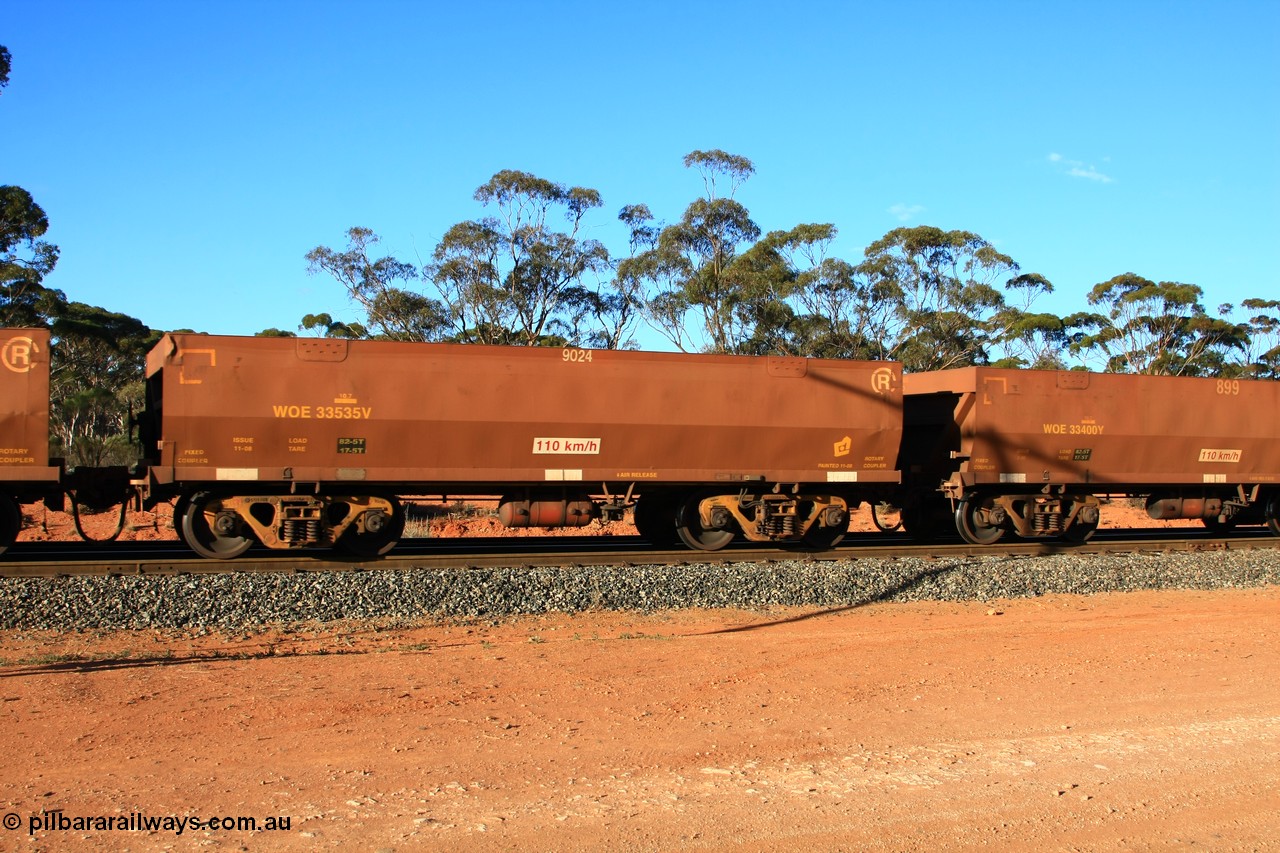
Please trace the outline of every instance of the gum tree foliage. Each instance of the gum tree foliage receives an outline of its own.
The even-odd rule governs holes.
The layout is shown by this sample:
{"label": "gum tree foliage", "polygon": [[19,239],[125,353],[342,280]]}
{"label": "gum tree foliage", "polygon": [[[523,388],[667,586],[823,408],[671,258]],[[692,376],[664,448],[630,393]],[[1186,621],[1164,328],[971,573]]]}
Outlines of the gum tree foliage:
{"label": "gum tree foliage", "polygon": [[[352,228],[345,252],[319,247],[307,255],[311,272],[327,271],[365,309],[366,323],[346,323],[326,314],[306,315],[299,330],[329,336],[622,348],[634,346],[633,331],[640,317],[681,350],[867,359],[899,359],[910,372],[977,364],[1064,369],[1068,356],[1097,361],[1107,370],[1275,377],[1280,369],[1280,321],[1277,301],[1248,300],[1241,306],[1256,313],[1239,326],[1204,313],[1199,287],[1166,282],[1157,285],[1130,273],[1094,287],[1088,301],[1101,310],[1061,318],[1033,307],[1054,286],[1041,274],[1022,272],[1015,261],[973,232],[925,226],[895,229],[870,245],[856,264],[829,253],[838,232],[832,224],[805,224],[764,234],[736,194],[756,170],[750,159],[716,149],[688,153],[683,164],[702,176],[703,192],[672,225],[658,222],[646,205],[628,205],[617,216],[628,230],[628,253],[615,263],[604,245],[582,236],[587,215],[602,204],[597,191],[558,184],[521,171],[499,171],[473,195],[489,214],[450,227],[422,271],[393,257],[372,257],[378,238],[367,228]],[[424,296],[412,287],[418,279],[427,282]]]}
{"label": "gum tree foliage", "polygon": [[128,464],[137,459],[137,449],[128,442],[129,416],[144,407],[144,369],[146,354],[161,336],[133,317],[72,301],[56,322],[51,363],[51,452],[66,459],[68,465],[93,465]]}
{"label": "gum tree foliage", "polygon": [[988,322],[995,352],[1000,356],[991,361],[992,366],[1039,369],[1064,369],[1068,367],[1065,357],[1071,341],[1071,336],[1062,318],[1054,314],[1032,310],[1033,303],[1039,295],[1053,291],[1052,283],[1039,274],[1031,273],[1018,276],[1006,283],[1006,293],[1021,296],[1019,304],[1008,304],[994,313]]}
{"label": "gum tree foliage", "polygon": [[[40,239],[48,231],[49,223],[45,212],[25,189],[15,186],[0,186],[0,326],[48,326],[52,319],[65,309],[66,298],[61,292],[44,287],[42,281],[55,267],[58,257],[58,247]],[[11,66],[11,53],[0,44],[0,93],[8,85]]]}
{"label": "gum tree foliage", "polygon": [[838,234],[833,224],[801,224],[789,230],[769,232],[735,261],[730,270],[730,280],[741,289],[734,313],[740,329],[740,341],[733,351],[748,354],[779,354],[800,356],[849,357],[845,351],[847,342],[840,340],[830,321],[813,298],[839,269],[839,262],[826,257],[827,249]]}
{"label": "gum tree foliage", "polygon": [[303,317],[299,329],[303,331],[308,331],[318,336],[349,339],[361,339],[369,337],[368,329],[360,323],[348,323],[336,320],[328,312],[319,314],[308,314]]}
{"label": "gum tree foliage", "polygon": [[336,323],[329,315],[306,315],[300,328],[310,330],[320,328],[325,333],[348,332],[339,336],[367,336],[399,341],[422,341],[438,339],[448,328],[448,313],[445,305],[406,288],[403,284],[417,282],[419,275],[417,267],[389,256],[374,259],[370,252],[381,240],[371,229],[357,226],[347,230],[348,246],[343,252],[320,245],[306,254],[309,274],[327,273],[343,285],[351,299],[362,307],[367,324]]}
{"label": "gum tree foliage", "polygon": [[[603,203],[596,189],[564,186],[522,171],[502,170],[475,191],[474,199],[494,211],[494,215],[461,222],[449,229],[435,249],[432,262],[422,273],[432,283],[446,308],[451,340],[476,343],[534,345],[573,343],[575,319],[597,310],[604,314],[611,310],[605,297],[584,285],[584,280],[609,270],[609,253],[601,242],[580,236],[585,216]],[[552,223],[559,217],[567,224],[564,230],[556,230]]]}
{"label": "gum tree foliage", "polygon": [[58,258],[58,247],[40,239],[47,232],[48,222],[46,214],[27,191],[18,186],[0,186],[0,326],[48,326],[53,319],[66,309],[66,297],[62,292],[45,287],[42,282],[53,270]]}
{"label": "gum tree foliage", "polygon": [[717,150],[692,152],[684,157],[684,166],[700,172],[705,193],[688,206],[679,222],[665,226],[654,226],[646,208],[644,244],[632,239],[632,255],[618,264],[618,279],[629,283],[636,297],[649,291],[643,307],[647,322],[682,351],[697,350],[722,353],[803,353],[811,349],[812,323],[793,300],[802,291],[813,266],[836,233],[830,224],[799,225],[789,230],[763,234],[745,206],[735,199],[738,189],[756,170],[749,159]]}
{"label": "gum tree foliage", "polygon": [[[1201,303],[1204,291],[1196,285],[1173,282],[1156,283],[1133,273],[1126,273],[1094,286],[1087,298],[1088,304],[1101,307],[1102,311],[1078,313],[1065,319],[1066,326],[1081,330],[1070,346],[1071,352],[1089,360],[1100,361],[1105,371],[1163,375],[1210,376],[1222,374],[1231,351],[1242,351],[1248,343],[1248,327],[1207,314]],[[1230,306],[1220,306],[1219,314],[1230,313]]]}
{"label": "gum tree foliage", "polygon": [[930,226],[894,229],[865,250],[865,260],[856,268],[861,291],[853,303],[856,310],[869,312],[866,324],[872,357],[901,360],[908,371],[923,371],[989,363],[999,347],[1042,334],[1025,309],[1010,309],[1000,288],[1019,295],[1025,306],[1053,286],[1039,274],[1019,274],[1019,264],[974,233],[958,230],[946,231]]}
{"label": "gum tree foliage", "polygon": [[1235,360],[1225,368],[1224,374],[1234,377],[1264,379],[1280,379],[1280,300],[1255,298],[1244,299],[1240,307],[1249,313],[1248,321],[1244,324],[1247,334],[1247,339],[1239,351]]}
{"label": "gum tree foliage", "polygon": [[[609,281],[598,281],[593,285],[584,285],[582,299],[576,302],[568,316],[570,328],[569,340],[581,346],[608,349],[631,349],[636,347],[634,331],[642,317],[645,303],[645,281],[637,276],[624,274],[620,264],[610,260],[610,267],[615,273]],[[628,254],[624,261],[652,248],[656,243],[660,230],[646,204],[625,205],[616,217],[629,229]]]}
{"label": "gum tree foliage", "polygon": [[893,305],[882,287],[874,286],[857,266],[841,258],[826,257],[824,244],[816,243],[811,245],[824,251],[806,254],[808,268],[798,274],[796,301],[801,313],[797,321],[805,345],[796,354],[815,357],[860,359],[884,358],[883,330],[887,328],[893,315]]}
{"label": "gum tree foliage", "polygon": [[[325,272],[340,282],[365,314],[365,323],[339,321],[327,314],[308,314],[299,329],[338,337],[371,337],[398,340],[530,345],[581,343],[600,346],[619,345],[630,339],[626,330],[633,324],[634,300],[598,277],[610,270],[609,253],[601,242],[581,236],[585,215],[602,204],[598,191],[580,187],[569,188],[524,172],[504,170],[476,190],[473,198],[495,214],[453,225],[435,248],[431,262],[422,269],[391,256],[373,257],[372,249],[380,238],[366,227],[350,228],[345,252],[319,246],[307,254],[309,273]],[[568,225],[561,231],[553,224],[562,219]],[[426,281],[425,294],[417,289]]]}
{"label": "gum tree foliage", "polygon": [[[703,177],[704,195],[688,205],[680,221],[662,228],[652,246],[619,264],[619,278],[656,288],[645,302],[646,320],[682,352],[697,349],[720,353],[733,352],[749,336],[739,308],[750,296],[745,291],[749,271],[742,267],[730,275],[730,269],[741,252],[755,244],[762,232],[745,207],[733,198],[738,189],[755,171],[750,159],[718,150],[692,152],[684,157],[685,168],[696,168]],[[698,347],[697,334],[705,334],[705,343]],[[696,332],[690,329],[691,317],[696,318]],[[761,258],[753,262],[758,271]]]}

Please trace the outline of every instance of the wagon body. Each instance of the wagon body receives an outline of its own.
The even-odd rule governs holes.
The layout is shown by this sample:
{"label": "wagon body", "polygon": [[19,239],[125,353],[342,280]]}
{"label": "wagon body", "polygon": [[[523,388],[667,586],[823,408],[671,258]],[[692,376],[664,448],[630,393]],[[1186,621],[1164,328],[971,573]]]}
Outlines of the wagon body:
{"label": "wagon body", "polygon": [[760,541],[800,541],[822,548],[837,541],[847,526],[850,505],[900,480],[895,464],[901,433],[900,365],[782,358],[310,339],[208,337],[168,334],[148,356],[148,405],[143,432],[148,458],[148,501],[178,496],[181,532],[192,548],[209,557],[234,556],[254,540],[279,548],[333,545],[362,553],[386,553],[404,524],[399,495],[483,495],[499,498],[499,518],[511,527],[574,527],[634,510],[637,528],[655,544],[678,537],[692,548],[717,549],[739,534]]}
{"label": "wagon body", "polygon": [[895,364],[611,351],[308,339],[220,337],[176,334],[166,336],[149,355],[147,370],[153,407],[152,476],[157,483],[187,481],[358,482],[429,485],[451,488],[556,483],[898,482],[894,462],[900,437],[901,375]]}
{"label": "wagon body", "polygon": [[1174,484],[1280,483],[1280,442],[1275,441],[1275,422],[1280,413],[1280,382],[1091,373],[1076,371],[1036,371],[976,367],[905,376],[909,422],[929,403],[918,398],[941,394],[953,400],[952,449],[960,461],[956,474],[965,485],[1003,483],[1113,484],[1138,487]]}
{"label": "wagon body", "polygon": [[58,481],[61,468],[50,464],[49,445],[50,367],[49,355],[50,333],[43,329],[0,329],[0,480],[8,484],[4,490],[18,493],[25,492],[28,484],[50,484]]}
{"label": "wagon body", "polygon": [[1280,411],[1280,382],[1107,374],[1072,371],[1031,371],[975,367],[905,376],[905,439],[902,465],[918,479],[941,484],[942,493],[961,502],[955,517],[961,534],[972,541],[993,540],[1002,526],[1012,525],[1020,535],[1090,535],[1098,519],[1098,494],[1147,496],[1149,513],[1156,518],[1203,518],[1208,526],[1250,520],[1272,524],[1280,507],[1280,444],[1275,441],[1275,423]]}

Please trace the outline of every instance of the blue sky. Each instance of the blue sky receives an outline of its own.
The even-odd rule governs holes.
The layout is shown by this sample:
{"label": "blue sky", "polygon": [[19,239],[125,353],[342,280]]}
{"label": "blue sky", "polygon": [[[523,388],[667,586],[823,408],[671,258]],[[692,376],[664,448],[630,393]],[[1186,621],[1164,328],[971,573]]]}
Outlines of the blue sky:
{"label": "blue sky", "polygon": [[614,252],[626,249],[613,217],[624,204],[643,202],[661,219],[673,222],[702,190],[699,176],[681,164],[689,150],[718,148],[751,158],[758,172],[737,194],[765,230],[832,221],[841,232],[832,253],[856,261],[867,245],[897,226],[926,224],[975,232],[1057,287],[1038,307],[1064,314],[1083,309],[1090,287],[1123,272],[1200,285],[1208,308],[1252,296],[1280,298],[1274,256],[1280,226],[1280,2],[845,2],[833,3],[365,2],[45,2],[0,7],[0,40],[14,55],[10,84],[0,98],[0,182],[24,186],[47,211],[62,260],[47,283],[79,301],[134,315],[152,327],[247,335],[270,326],[293,330],[305,312],[359,318],[336,281],[307,274],[304,253],[320,244],[342,249],[347,227],[369,226],[402,261],[425,261],[448,226],[483,213],[471,193],[497,171],[510,168],[601,191],[606,205],[588,223]]}

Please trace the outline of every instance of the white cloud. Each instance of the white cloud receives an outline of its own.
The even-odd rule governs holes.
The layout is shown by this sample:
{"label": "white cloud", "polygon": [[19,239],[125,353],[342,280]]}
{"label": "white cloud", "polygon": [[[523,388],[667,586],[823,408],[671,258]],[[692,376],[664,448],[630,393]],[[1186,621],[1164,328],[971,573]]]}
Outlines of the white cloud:
{"label": "white cloud", "polygon": [[920,205],[910,205],[903,203],[898,203],[891,206],[887,211],[897,219],[904,222],[914,218],[926,209]]}
{"label": "white cloud", "polygon": [[1114,182],[1113,178],[1097,169],[1093,164],[1087,164],[1083,161],[1067,159],[1057,152],[1049,154],[1047,158],[1050,163],[1063,167],[1068,176],[1090,180],[1105,184]]}
{"label": "white cloud", "polygon": [[1109,176],[1098,171],[1095,167],[1091,166],[1086,167],[1081,164],[1073,166],[1068,172],[1069,176],[1085,178],[1103,183],[1110,183],[1114,180]]}

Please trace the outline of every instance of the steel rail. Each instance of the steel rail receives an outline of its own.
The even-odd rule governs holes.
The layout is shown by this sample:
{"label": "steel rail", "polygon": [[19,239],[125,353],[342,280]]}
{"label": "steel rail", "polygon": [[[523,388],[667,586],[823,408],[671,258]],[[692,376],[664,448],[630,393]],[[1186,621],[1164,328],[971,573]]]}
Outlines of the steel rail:
{"label": "steel rail", "polygon": [[406,540],[389,556],[373,560],[344,559],[330,551],[279,552],[257,547],[241,558],[221,562],[194,556],[179,543],[170,541],[122,543],[106,548],[87,543],[18,543],[0,563],[0,578],[124,575],[192,575],[245,572],[305,573],[426,569],[431,570],[461,570],[491,568],[541,568],[565,566],[636,566],[795,561],[849,561],[892,558],[943,559],[973,556],[1034,557],[1089,554],[1218,551],[1280,548],[1280,539],[1261,530],[1238,529],[1224,535],[1195,531],[1193,535],[1170,529],[1103,530],[1087,543],[1021,540],[983,546],[954,541],[918,542],[899,535],[853,534],[836,548],[820,551],[763,548],[740,542],[720,551],[656,550],[639,537],[512,537]]}

